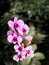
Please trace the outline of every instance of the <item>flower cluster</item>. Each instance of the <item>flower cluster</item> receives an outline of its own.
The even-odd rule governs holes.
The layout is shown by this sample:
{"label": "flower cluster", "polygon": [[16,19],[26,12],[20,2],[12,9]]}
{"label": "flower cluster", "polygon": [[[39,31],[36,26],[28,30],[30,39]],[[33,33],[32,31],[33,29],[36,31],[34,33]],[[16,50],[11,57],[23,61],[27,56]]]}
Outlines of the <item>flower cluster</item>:
{"label": "flower cluster", "polygon": [[34,57],[34,51],[32,50],[32,46],[30,44],[33,37],[31,36],[27,36],[28,32],[29,34],[29,29],[28,25],[25,24],[23,20],[19,19],[19,21],[16,16],[14,19],[14,21],[10,20],[8,21],[8,25],[10,28],[9,32],[8,30],[7,33],[7,39],[9,43],[13,43],[14,44],[14,48],[15,52],[18,52],[13,56],[13,60],[17,61],[17,63],[20,59],[21,60],[26,57]]}

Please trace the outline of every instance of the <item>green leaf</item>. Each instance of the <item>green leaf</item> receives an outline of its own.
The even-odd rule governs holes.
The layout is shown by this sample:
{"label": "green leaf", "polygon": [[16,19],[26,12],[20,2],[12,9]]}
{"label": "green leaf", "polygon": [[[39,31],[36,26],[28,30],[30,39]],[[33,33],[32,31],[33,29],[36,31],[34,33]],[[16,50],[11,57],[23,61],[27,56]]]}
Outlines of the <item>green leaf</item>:
{"label": "green leaf", "polygon": [[34,61],[30,64],[33,65],[41,65],[41,62],[36,60],[32,60]]}
{"label": "green leaf", "polygon": [[29,26],[30,24],[30,30],[29,35],[30,35],[34,36],[36,31],[35,32],[35,28],[30,22]]}
{"label": "green leaf", "polygon": [[43,53],[37,52],[36,51],[34,58],[34,60],[41,60],[45,59],[45,57]]}
{"label": "green leaf", "polygon": [[28,65],[30,63],[31,59],[31,57],[27,57],[29,58],[26,58],[21,61],[21,65]]}
{"label": "green leaf", "polygon": [[37,39],[43,40],[43,39],[47,36],[41,33],[37,32]]}
{"label": "green leaf", "polygon": [[37,46],[38,45],[34,44],[32,46],[33,51],[37,50]]}

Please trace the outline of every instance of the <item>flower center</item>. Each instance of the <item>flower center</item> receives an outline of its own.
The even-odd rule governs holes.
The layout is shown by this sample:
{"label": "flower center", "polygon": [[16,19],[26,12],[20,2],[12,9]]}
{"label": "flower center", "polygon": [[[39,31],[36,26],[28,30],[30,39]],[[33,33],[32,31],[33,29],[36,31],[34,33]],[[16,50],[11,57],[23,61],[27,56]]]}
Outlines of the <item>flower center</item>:
{"label": "flower center", "polygon": [[30,52],[30,50],[28,50],[27,53],[28,55]]}
{"label": "flower center", "polygon": [[22,32],[23,30],[24,34],[26,31],[27,30],[23,28]]}
{"label": "flower center", "polygon": [[18,51],[22,51],[22,47],[17,48],[20,50]]}
{"label": "flower center", "polygon": [[30,54],[30,50],[27,50],[27,52],[25,56],[27,56],[27,54]]}
{"label": "flower center", "polygon": [[22,55],[21,54],[17,56],[20,58],[18,59],[22,58]]}
{"label": "flower center", "polygon": [[19,26],[16,22],[14,25],[14,28],[18,28]]}
{"label": "flower center", "polygon": [[22,35],[18,33],[17,36],[21,36],[22,38]]}
{"label": "flower center", "polygon": [[17,41],[17,38],[15,37],[14,36],[13,41]]}

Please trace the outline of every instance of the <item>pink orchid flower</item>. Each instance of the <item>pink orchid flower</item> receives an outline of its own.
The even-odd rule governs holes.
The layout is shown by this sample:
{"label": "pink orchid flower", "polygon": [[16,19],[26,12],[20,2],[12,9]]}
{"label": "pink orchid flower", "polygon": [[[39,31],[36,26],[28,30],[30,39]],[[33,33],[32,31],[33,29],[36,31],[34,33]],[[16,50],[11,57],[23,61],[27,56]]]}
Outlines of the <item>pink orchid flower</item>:
{"label": "pink orchid flower", "polygon": [[8,31],[7,32],[7,36],[15,34],[14,33],[14,32],[10,30]]}
{"label": "pink orchid flower", "polygon": [[20,19],[18,20],[15,16],[14,21],[10,20],[8,22],[9,27],[13,30],[15,29],[18,30],[18,29],[23,27],[24,23],[24,21]]}
{"label": "pink orchid flower", "polygon": [[20,60],[24,60],[22,59],[26,57],[25,56],[24,53],[19,53],[21,54],[16,54],[13,56],[13,60],[18,62]]}
{"label": "pink orchid flower", "polygon": [[26,40],[30,40],[30,42],[33,38],[33,36],[26,36],[25,38]]}
{"label": "pink orchid flower", "polygon": [[24,24],[24,25],[21,29],[20,28],[18,32],[23,35],[24,34],[28,34],[29,33],[29,29],[28,25]]}
{"label": "pink orchid flower", "polygon": [[16,44],[16,43],[20,44],[22,41],[22,37],[21,36],[17,36],[16,34],[12,35],[9,35],[7,38],[8,42],[11,43]]}
{"label": "pink orchid flower", "polygon": [[34,38],[31,36],[25,36],[24,38],[26,41],[26,46],[29,46],[31,42],[31,40]]}
{"label": "pink orchid flower", "polygon": [[28,24],[27,26],[25,23],[22,30],[24,34],[28,34],[29,30]]}
{"label": "pink orchid flower", "polygon": [[24,49],[24,47],[20,45],[14,45],[14,48],[17,53],[18,51],[18,53],[23,51]]}
{"label": "pink orchid flower", "polygon": [[31,45],[25,48],[26,50],[26,55],[24,56],[29,57],[34,57],[34,51],[32,50],[32,46]]}

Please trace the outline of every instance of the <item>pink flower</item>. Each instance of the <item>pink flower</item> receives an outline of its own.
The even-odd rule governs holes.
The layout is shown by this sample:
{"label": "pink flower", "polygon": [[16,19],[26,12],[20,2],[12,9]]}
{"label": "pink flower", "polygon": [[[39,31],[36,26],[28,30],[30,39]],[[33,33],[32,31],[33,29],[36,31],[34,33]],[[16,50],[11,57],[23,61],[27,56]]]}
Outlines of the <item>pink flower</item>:
{"label": "pink flower", "polygon": [[24,21],[20,19],[18,20],[15,16],[14,21],[9,20],[8,23],[9,27],[13,30],[15,29],[18,30],[18,29],[23,27],[24,23]]}
{"label": "pink flower", "polygon": [[34,51],[32,50],[32,46],[29,46],[25,48],[26,50],[26,55],[24,56],[29,57],[27,56],[31,57],[34,57]]}
{"label": "pink flower", "polygon": [[19,36],[23,37],[24,36],[20,33],[18,33],[17,36]]}
{"label": "pink flower", "polygon": [[[8,24],[11,29],[12,30],[7,31],[7,39],[9,43],[11,43],[15,44],[14,47],[15,52],[16,52],[18,53],[13,56],[13,60],[17,61],[17,63],[20,59],[21,60],[26,57],[34,57],[34,51],[32,50],[32,46],[30,44],[33,37],[31,36],[24,36],[24,35],[29,33],[29,29],[28,25],[25,24],[23,20],[19,19],[19,21],[16,16],[14,19],[14,21],[10,20],[9,19]],[[22,41],[22,45],[21,43]],[[23,43],[24,43],[24,44],[23,45]],[[30,45],[30,46],[29,47],[29,45]]]}
{"label": "pink flower", "polygon": [[25,42],[27,47],[28,46],[29,46],[33,37],[31,36],[26,36],[23,38],[27,41]]}
{"label": "pink flower", "polygon": [[24,26],[21,28],[20,28],[18,32],[22,35],[24,34],[28,34],[29,32],[29,28],[25,23]]}
{"label": "pink flower", "polygon": [[21,52],[24,50],[24,47],[20,45],[14,45],[14,47],[15,51],[20,53]]}
{"label": "pink flower", "polygon": [[7,30],[7,36],[15,34],[14,33],[14,32],[9,30],[8,32]]}
{"label": "pink flower", "polygon": [[28,34],[29,30],[29,28],[25,23],[22,30],[24,34]]}
{"label": "pink flower", "polygon": [[25,38],[26,40],[30,40],[30,42],[33,38],[33,36],[26,36]]}
{"label": "pink flower", "polygon": [[13,56],[13,60],[18,62],[20,60],[24,60],[22,59],[26,57],[25,56],[24,53],[19,53],[21,54],[16,54]]}
{"label": "pink flower", "polygon": [[22,37],[21,36],[17,36],[16,34],[12,35],[9,35],[7,38],[8,42],[11,43],[16,44],[16,43],[20,44],[22,41]]}

